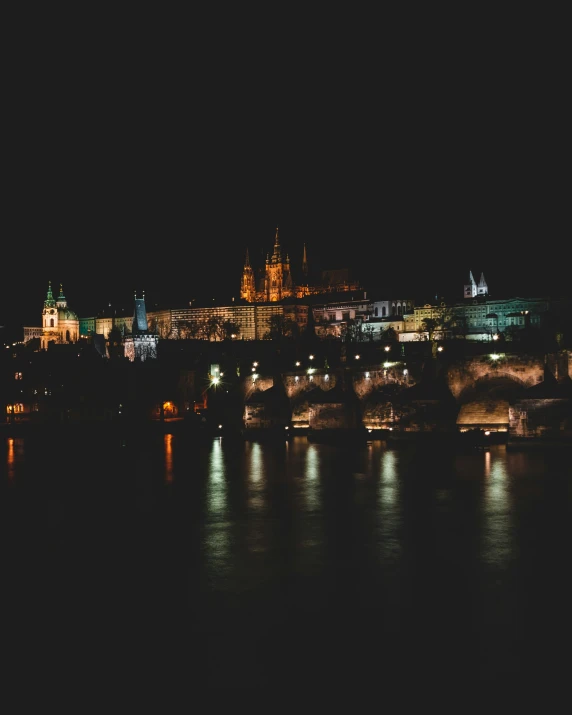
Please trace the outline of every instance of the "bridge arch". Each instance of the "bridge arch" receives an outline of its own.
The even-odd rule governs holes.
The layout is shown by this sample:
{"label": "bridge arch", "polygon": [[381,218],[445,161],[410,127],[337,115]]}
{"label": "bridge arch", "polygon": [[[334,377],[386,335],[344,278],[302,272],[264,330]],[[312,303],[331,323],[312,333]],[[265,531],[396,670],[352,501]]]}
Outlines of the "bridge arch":
{"label": "bridge arch", "polygon": [[544,377],[544,362],[542,358],[521,356],[498,356],[494,358],[490,355],[466,360],[451,366],[447,373],[447,383],[451,392],[457,400],[467,399],[463,395],[468,390],[479,391],[497,386],[499,391],[504,386],[508,392],[510,388],[516,389],[517,386],[524,389],[543,381]]}
{"label": "bridge arch", "polygon": [[511,403],[522,397],[528,386],[526,381],[510,373],[504,372],[499,372],[483,376],[471,381],[466,382],[456,396],[458,404],[463,405],[486,397],[491,400],[502,400]]}

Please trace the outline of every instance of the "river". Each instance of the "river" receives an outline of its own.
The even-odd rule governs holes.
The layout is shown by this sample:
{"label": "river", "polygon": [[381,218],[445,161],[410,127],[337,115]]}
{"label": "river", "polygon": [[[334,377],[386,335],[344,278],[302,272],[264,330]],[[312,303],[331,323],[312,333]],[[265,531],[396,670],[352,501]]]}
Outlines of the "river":
{"label": "river", "polygon": [[40,673],[68,678],[89,688],[96,676],[107,682],[187,683],[191,689],[306,689],[334,693],[339,686],[424,688],[432,691],[461,684],[466,688],[519,687],[528,682],[563,682],[568,673],[571,626],[572,468],[570,451],[508,451],[504,445],[460,453],[413,447],[394,449],[379,440],[357,447],[309,443],[304,436],[273,444],[166,434],[143,438],[4,438],[0,446],[5,632],[13,673],[33,680]]}

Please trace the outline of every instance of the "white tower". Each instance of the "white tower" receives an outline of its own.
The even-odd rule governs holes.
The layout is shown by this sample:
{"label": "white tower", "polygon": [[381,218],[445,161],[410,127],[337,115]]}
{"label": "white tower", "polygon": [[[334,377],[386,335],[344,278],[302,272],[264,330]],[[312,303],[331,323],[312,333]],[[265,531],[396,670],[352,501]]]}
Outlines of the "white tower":
{"label": "white tower", "polygon": [[483,272],[481,275],[477,289],[477,294],[480,295],[487,295],[488,293],[488,287],[485,281]]}
{"label": "white tower", "polygon": [[477,296],[477,285],[475,281],[471,270],[469,273],[469,283],[464,285],[464,298],[471,298]]}

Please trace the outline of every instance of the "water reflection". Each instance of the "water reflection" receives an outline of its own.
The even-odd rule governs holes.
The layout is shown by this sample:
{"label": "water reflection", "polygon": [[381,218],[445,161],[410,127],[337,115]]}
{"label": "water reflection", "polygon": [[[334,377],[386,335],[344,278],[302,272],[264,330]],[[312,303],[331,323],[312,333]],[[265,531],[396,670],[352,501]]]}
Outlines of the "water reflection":
{"label": "water reflection", "polygon": [[231,535],[227,518],[228,487],[226,479],[223,445],[220,440],[214,439],[212,444],[208,462],[208,470],[206,486],[206,502],[204,546],[207,572],[211,581],[221,575],[225,575],[230,569],[230,557]]}
{"label": "water reflection", "polygon": [[303,493],[304,491],[305,504],[308,511],[317,510],[320,506],[320,456],[317,445],[313,444],[309,444],[307,450],[306,455],[304,475],[305,475]]}
{"label": "water reflection", "polygon": [[213,440],[209,457],[207,483],[207,503],[208,509],[207,516],[211,519],[218,519],[222,517],[226,508],[227,502],[227,486],[225,476],[225,467],[223,449],[222,444],[220,440]]}
{"label": "water reflection", "polygon": [[380,463],[380,473],[377,492],[377,521],[379,558],[381,562],[385,564],[399,561],[402,551],[401,536],[401,525],[402,519],[399,501],[399,453],[393,450],[383,452]]}
{"label": "water reflection", "polygon": [[[67,468],[60,451],[38,448],[38,440],[9,439],[0,466],[5,487],[0,504],[11,556],[3,575],[17,596],[31,594],[26,613],[43,612],[38,584],[60,580],[66,611],[73,598],[87,613],[101,610],[101,593],[109,594],[109,612],[118,613],[117,631],[124,627],[123,616],[141,603],[135,629],[147,639],[149,628],[163,630],[168,609],[179,647],[194,648],[212,683],[252,680],[257,686],[280,685],[294,663],[296,678],[317,678],[326,690],[339,682],[377,682],[401,673],[410,685],[426,675],[437,685],[467,673],[474,685],[486,678],[498,681],[526,663],[527,677],[551,652],[545,633],[566,635],[572,591],[566,566],[572,540],[572,477],[569,454],[508,452],[502,447],[462,454],[408,449],[388,449],[377,444],[353,451],[296,437],[283,446],[262,443],[238,444],[219,439],[191,446],[161,435],[139,451],[97,443],[98,450],[115,457],[78,470],[76,459]],[[149,508],[143,513],[132,508],[133,498],[143,492]],[[169,662],[181,664],[178,646]],[[125,612],[113,599],[125,599]]]}
{"label": "water reflection", "polygon": [[267,478],[265,468],[263,448],[260,443],[253,442],[250,446],[247,463],[247,490],[246,499],[248,526],[246,539],[249,552],[262,552],[268,550],[269,546],[263,516],[267,508]]}
{"label": "water reflection", "polygon": [[484,487],[484,501],[482,541],[482,557],[484,562],[499,568],[506,568],[514,554],[512,506],[510,496],[505,449],[499,449],[492,453],[488,450],[485,454],[484,473],[485,478]]}
{"label": "water reflection", "polygon": [[23,450],[22,439],[19,440],[15,438],[8,438],[7,443],[7,477],[10,482],[14,481],[16,473],[16,457],[17,453],[22,454]]}
{"label": "water reflection", "polygon": [[172,484],[173,480],[173,435],[169,433],[164,436],[165,457],[164,478],[165,483]]}

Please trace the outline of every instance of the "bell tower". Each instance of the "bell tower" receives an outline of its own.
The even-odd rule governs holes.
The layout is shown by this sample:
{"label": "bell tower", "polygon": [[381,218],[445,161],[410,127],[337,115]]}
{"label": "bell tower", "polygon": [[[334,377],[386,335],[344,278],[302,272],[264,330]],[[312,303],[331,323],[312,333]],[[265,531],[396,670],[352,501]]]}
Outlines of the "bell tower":
{"label": "bell tower", "polygon": [[41,349],[47,349],[49,342],[58,340],[59,335],[58,322],[58,313],[57,304],[52,292],[51,281],[49,281],[47,293],[42,312],[42,326]]}

